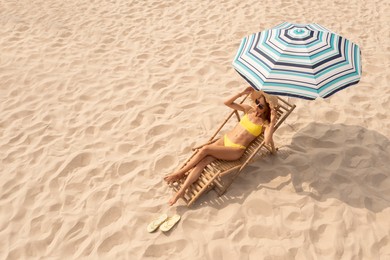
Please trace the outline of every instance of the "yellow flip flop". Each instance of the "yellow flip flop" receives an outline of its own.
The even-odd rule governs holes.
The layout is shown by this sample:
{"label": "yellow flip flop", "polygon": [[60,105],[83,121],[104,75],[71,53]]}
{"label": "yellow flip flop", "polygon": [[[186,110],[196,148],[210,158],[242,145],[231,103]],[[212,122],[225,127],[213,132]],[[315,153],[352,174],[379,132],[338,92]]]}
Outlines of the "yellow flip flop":
{"label": "yellow flip flop", "polygon": [[161,224],[165,222],[168,218],[167,214],[163,214],[161,215],[148,224],[147,229],[148,232],[150,233],[155,231]]}
{"label": "yellow flip flop", "polygon": [[176,225],[180,219],[181,217],[178,215],[177,214],[173,215],[174,216],[168,218],[165,222],[161,224],[160,229],[161,231],[165,232],[169,231],[172,227]]}

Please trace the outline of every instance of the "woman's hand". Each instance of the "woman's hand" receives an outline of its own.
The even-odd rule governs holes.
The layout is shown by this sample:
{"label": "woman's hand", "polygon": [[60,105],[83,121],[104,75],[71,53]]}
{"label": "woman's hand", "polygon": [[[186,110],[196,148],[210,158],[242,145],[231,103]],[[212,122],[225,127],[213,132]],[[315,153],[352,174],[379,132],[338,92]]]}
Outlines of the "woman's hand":
{"label": "woman's hand", "polygon": [[240,92],[224,101],[224,104],[232,109],[242,111],[246,113],[251,107],[248,105],[243,104],[241,103],[239,104],[235,103],[235,100],[239,98],[240,96],[247,95],[253,92],[255,90],[251,87],[247,87],[244,91]]}
{"label": "woman's hand", "polygon": [[251,93],[255,90],[251,87],[247,87],[244,91],[241,92],[241,95],[246,95]]}

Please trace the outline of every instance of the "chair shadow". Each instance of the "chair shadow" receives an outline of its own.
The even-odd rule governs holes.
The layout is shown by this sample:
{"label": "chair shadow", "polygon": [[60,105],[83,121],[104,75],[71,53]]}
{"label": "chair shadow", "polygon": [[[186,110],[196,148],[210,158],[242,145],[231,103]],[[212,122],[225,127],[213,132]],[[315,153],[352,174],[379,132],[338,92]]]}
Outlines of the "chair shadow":
{"label": "chair shadow", "polygon": [[388,138],[378,132],[355,125],[311,123],[299,131],[293,136],[291,144],[281,149],[276,156],[269,156],[247,167],[230,187],[226,193],[219,198],[216,193],[211,192],[200,198],[192,208],[196,209],[205,206],[210,206],[220,209],[232,203],[243,203],[251,193],[263,189],[280,190],[290,185],[297,194],[308,196],[319,201],[325,201],[332,198],[336,199],[356,208],[365,208],[373,212],[379,212],[390,206],[390,142]]}

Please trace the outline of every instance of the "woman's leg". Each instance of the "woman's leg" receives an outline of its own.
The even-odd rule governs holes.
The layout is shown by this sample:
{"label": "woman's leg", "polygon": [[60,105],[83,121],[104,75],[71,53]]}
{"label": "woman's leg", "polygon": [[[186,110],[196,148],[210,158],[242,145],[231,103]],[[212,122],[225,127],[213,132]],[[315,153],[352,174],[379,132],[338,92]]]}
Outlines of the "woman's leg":
{"label": "woman's leg", "polygon": [[198,153],[182,168],[178,171],[164,177],[164,180],[168,182],[168,183],[182,177],[186,172],[190,170],[198,164],[201,160],[207,156],[212,156],[217,159],[228,160],[236,160],[241,157],[245,150],[243,149],[232,147],[225,147],[223,139],[222,138],[213,144],[207,145],[200,149]]}
{"label": "woman's leg", "polygon": [[[194,155],[193,159],[192,157],[188,163],[187,161],[187,164],[176,172],[169,174],[164,177],[164,180],[169,183],[173,182],[184,177],[185,173],[192,169],[197,163],[205,157],[205,155],[201,154],[201,150],[204,148],[202,148]],[[209,145],[223,145],[224,143],[222,138],[221,138],[214,143]]]}
{"label": "woman's leg", "polygon": [[189,175],[187,177],[184,183],[180,189],[169,201],[170,206],[171,206],[176,203],[179,198],[183,196],[187,188],[194,182],[198,179],[201,173],[205,167],[216,159],[217,158],[215,158],[211,156],[206,156],[208,157],[203,158],[191,171]]}

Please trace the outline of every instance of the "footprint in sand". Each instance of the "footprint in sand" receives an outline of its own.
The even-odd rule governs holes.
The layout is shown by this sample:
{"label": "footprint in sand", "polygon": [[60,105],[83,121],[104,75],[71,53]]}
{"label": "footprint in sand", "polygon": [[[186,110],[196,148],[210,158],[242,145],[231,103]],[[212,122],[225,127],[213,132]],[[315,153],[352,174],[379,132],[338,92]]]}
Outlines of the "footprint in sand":
{"label": "footprint in sand", "polygon": [[118,246],[123,244],[127,242],[126,241],[125,237],[128,237],[123,233],[125,232],[117,232],[112,235],[104,239],[105,240],[101,243],[100,244],[97,250],[99,254],[102,254],[110,252],[115,246]]}
{"label": "footprint in sand", "polygon": [[100,219],[98,223],[98,228],[100,229],[109,225],[117,221],[122,215],[122,208],[118,206],[112,206],[114,207],[110,207],[103,215]]}

